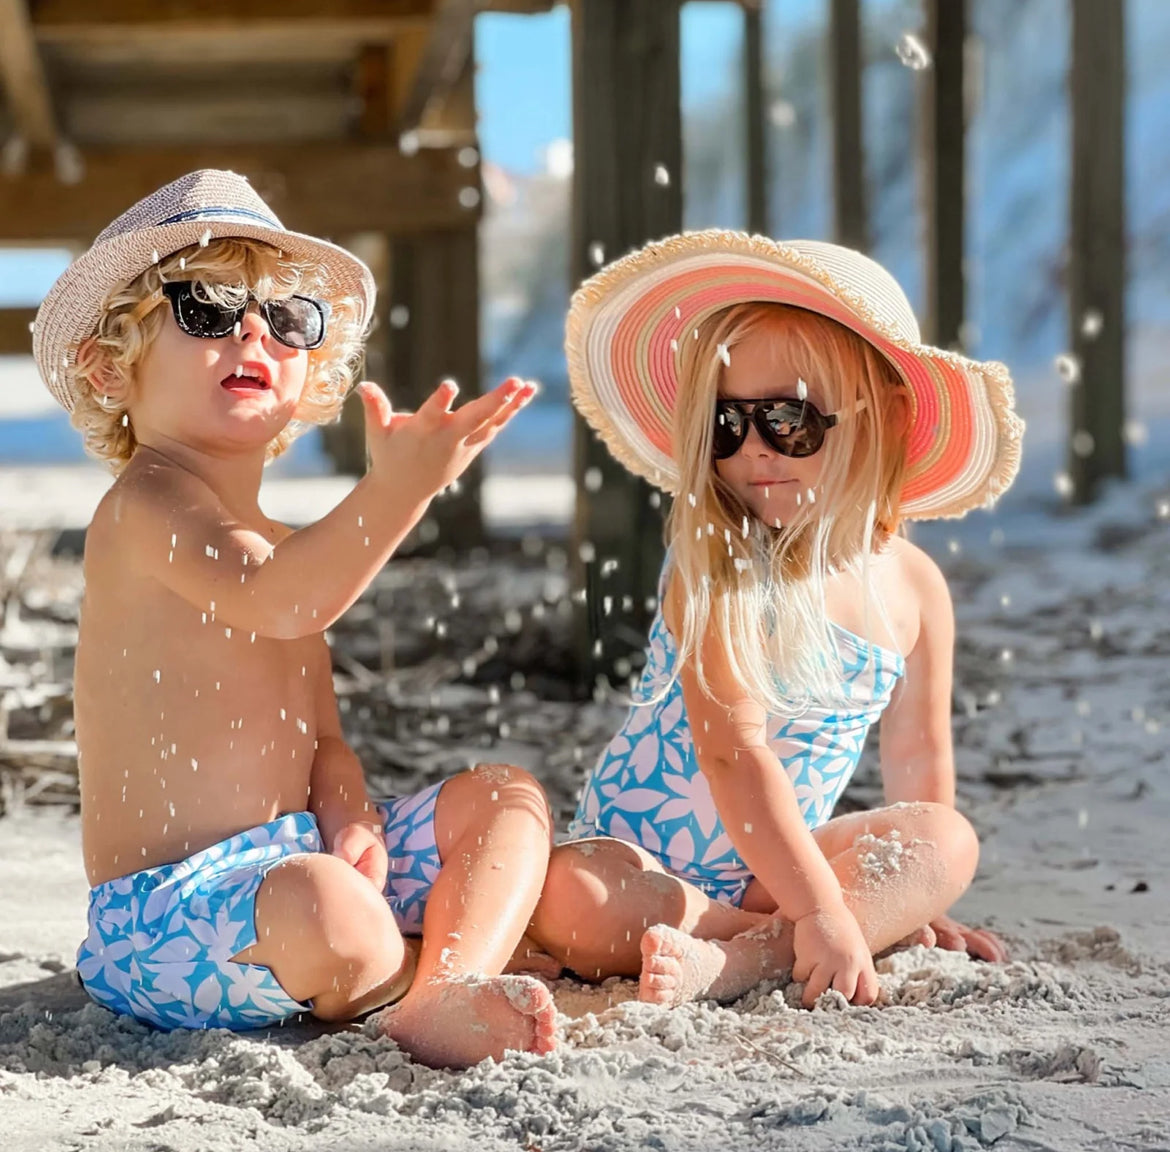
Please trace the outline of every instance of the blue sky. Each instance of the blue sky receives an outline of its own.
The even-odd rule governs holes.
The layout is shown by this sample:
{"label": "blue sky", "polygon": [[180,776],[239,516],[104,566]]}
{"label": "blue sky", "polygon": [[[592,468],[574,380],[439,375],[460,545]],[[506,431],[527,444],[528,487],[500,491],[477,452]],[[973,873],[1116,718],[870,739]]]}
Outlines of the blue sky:
{"label": "blue sky", "polygon": [[[569,13],[562,5],[546,15],[531,16],[484,14],[477,19],[478,89],[481,142],[485,158],[512,171],[530,173],[543,167],[543,149],[553,140],[571,137],[571,95]],[[694,0],[684,6],[682,26],[683,110],[703,103],[738,80],[738,65],[742,33],[742,15],[738,5],[724,0]],[[0,305],[31,306],[40,300],[69,259],[64,251],[0,250]],[[786,24],[802,22],[820,12],[828,0],[783,0],[783,18]]]}

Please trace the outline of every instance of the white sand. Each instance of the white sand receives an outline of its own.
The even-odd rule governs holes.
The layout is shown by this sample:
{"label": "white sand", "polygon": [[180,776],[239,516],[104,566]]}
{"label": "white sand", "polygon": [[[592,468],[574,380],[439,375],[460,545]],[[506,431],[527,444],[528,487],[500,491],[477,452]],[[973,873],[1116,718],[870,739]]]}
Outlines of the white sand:
{"label": "white sand", "polygon": [[1093,514],[1052,523],[1036,549],[1001,555],[985,543],[948,553],[945,526],[934,539],[952,577],[960,630],[957,732],[961,806],[977,824],[984,846],[979,876],[955,915],[1000,930],[1013,948],[1013,962],[997,967],[921,947],[880,962],[885,1005],[852,1009],[830,993],[812,1013],[795,1008],[797,988],[765,988],[724,1009],[704,1003],[670,1011],[638,1005],[629,982],[591,989],[562,980],[555,988],[563,1015],[561,1050],[549,1057],[514,1056],[458,1074],[425,1070],[358,1026],[331,1032],[304,1024],[261,1035],[157,1033],[86,1003],[68,971],[83,924],[85,891],[75,819],[25,814],[0,820],[0,1127],[5,1149],[477,1149],[910,1149],[1170,1149],[1170,858],[1165,850],[1170,808],[1165,735],[1170,718],[1170,536],[1154,495],[1128,490]]}

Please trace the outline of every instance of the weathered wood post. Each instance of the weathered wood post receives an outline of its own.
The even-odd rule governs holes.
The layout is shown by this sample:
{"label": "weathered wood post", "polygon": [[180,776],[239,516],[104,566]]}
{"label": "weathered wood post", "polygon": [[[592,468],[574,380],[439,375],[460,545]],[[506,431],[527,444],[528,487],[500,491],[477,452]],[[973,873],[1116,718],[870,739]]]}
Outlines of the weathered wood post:
{"label": "weathered wood post", "polygon": [[1124,46],[1125,0],[1073,0],[1070,87],[1072,118],[1072,154],[1070,200],[1069,295],[1070,346],[1080,370],[1071,386],[1069,468],[1074,503],[1085,504],[1093,499],[1102,480],[1126,475],[1126,454],[1123,433],[1126,406],[1124,293],[1125,287],[1124,134],[1125,71]]}
{"label": "weathered wood post", "polygon": [[[572,273],[574,286],[599,266],[648,241],[682,229],[681,171],[682,151],[679,62],[679,0],[574,0],[572,8],[574,153]],[[574,432],[574,468],[578,495],[573,531],[573,587],[586,591],[586,601],[575,612],[575,646],[578,678],[585,687],[596,683],[596,677],[627,671],[620,662],[642,648],[662,557],[662,514],[654,490],[618,465],[579,417]]]}
{"label": "weathered wood post", "polygon": [[965,215],[965,156],[966,130],[964,72],[967,0],[926,0],[926,45],[932,56],[932,64],[924,70],[921,91],[922,132],[921,136],[923,201],[926,230],[926,291],[925,340],[939,347],[962,350],[965,309],[964,242]]}
{"label": "weathered wood post", "polygon": [[829,78],[833,152],[834,239],[839,243],[863,251],[868,248],[868,231],[861,101],[862,46],[860,9],[860,0],[831,0],[829,30]]}
{"label": "weathered wood post", "polygon": [[766,121],[766,83],[764,62],[763,9],[765,0],[743,0],[744,24],[744,107],[746,128],[747,194],[747,221],[749,233],[768,235],[768,163]]}

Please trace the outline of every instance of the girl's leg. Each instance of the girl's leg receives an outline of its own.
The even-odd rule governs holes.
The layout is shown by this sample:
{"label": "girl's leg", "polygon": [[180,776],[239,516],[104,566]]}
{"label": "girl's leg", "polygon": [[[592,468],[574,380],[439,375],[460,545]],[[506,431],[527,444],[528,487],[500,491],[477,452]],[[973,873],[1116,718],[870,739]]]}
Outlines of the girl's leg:
{"label": "girl's leg", "polygon": [[435,805],[435,835],[442,865],[428,898],[415,980],[405,998],[380,1016],[382,1030],[422,1062],[444,1067],[467,1067],[488,1056],[501,1060],[506,1049],[547,1052],[554,1047],[555,1009],[548,988],[530,976],[501,976],[535,908],[546,873],[552,824],[541,786],[524,770],[504,765],[482,765],[445,783]]}
{"label": "girl's leg", "polygon": [[[978,859],[978,839],[967,820],[948,805],[917,803],[852,814],[832,820],[813,833],[840,882],[845,901],[856,918],[872,954],[882,951],[947,911],[972,882]],[[793,966],[792,926],[774,917],[762,931],[758,926],[725,942],[696,940],[665,927],[651,928],[642,939],[643,964],[640,991],[641,999],[672,1005],[702,996],[731,1000],[766,978],[774,978]],[[745,895],[744,906],[758,913],[775,911],[775,902],[756,880]]]}
{"label": "girl's leg", "polygon": [[543,893],[529,928],[529,936],[561,963],[588,981],[639,974],[643,963],[638,941],[649,926],[663,923],[701,939],[726,939],[771,919],[709,898],[700,889],[665,872],[656,859],[639,847],[613,838],[571,842],[553,849]]}

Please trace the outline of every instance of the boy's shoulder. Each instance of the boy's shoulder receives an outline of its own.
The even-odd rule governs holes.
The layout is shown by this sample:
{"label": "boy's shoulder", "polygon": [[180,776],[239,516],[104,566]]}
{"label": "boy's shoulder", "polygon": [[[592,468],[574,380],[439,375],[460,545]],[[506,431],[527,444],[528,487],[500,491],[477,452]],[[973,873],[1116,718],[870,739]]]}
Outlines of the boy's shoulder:
{"label": "boy's shoulder", "polygon": [[168,518],[193,500],[200,502],[208,496],[209,490],[199,478],[159,456],[148,456],[140,451],[129,462],[99,503],[90,526],[90,533],[121,535],[161,516]]}

